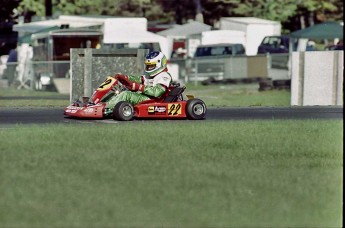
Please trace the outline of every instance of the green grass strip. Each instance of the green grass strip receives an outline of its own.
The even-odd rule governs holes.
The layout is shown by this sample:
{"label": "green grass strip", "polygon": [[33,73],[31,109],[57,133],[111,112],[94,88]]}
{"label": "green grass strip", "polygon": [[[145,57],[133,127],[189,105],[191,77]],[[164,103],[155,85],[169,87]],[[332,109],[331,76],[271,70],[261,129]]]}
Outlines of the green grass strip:
{"label": "green grass strip", "polygon": [[343,127],[340,120],[262,120],[254,121],[139,121],[113,124],[52,124],[40,126],[17,125],[17,127],[0,129],[0,187],[1,191],[0,210],[0,227],[342,227],[342,213]]}
{"label": "green grass strip", "polygon": [[[196,85],[189,83],[184,94],[190,94],[203,100],[208,107],[220,107],[243,106],[290,106],[290,100],[291,92],[286,90],[258,91],[258,84],[220,85],[212,85],[208,86]],[[49,107],[53,106],[58,107],[65,107],[69,105],[69,95],[63,95],[56,92],[49,92],[26,90],[18,90],[11,88],[0,90],[0,107]]]}

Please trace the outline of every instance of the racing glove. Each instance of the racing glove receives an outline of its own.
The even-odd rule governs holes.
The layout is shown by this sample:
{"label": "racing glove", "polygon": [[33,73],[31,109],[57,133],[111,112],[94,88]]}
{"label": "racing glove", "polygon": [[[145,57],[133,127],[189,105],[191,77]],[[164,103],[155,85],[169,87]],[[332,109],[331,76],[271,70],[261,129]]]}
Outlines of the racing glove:
{"label": "racing glove", "polygon": [[119,80],[121,83],[127,87],[130,86],[131,82],[129,80],[127,75],[124,75],[120,73],[119,73],[115,75],[115,79]]}

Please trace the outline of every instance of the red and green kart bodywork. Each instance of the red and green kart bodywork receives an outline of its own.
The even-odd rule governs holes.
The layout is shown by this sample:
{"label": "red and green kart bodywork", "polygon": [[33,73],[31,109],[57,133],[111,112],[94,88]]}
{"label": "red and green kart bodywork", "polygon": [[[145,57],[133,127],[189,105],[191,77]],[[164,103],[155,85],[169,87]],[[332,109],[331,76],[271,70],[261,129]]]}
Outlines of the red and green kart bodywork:
{"label": "red and green kart bodywork", "polygon": [[64,115],[77,118],[94,118],[99,119],[112,117],[116,120],[128,121],[134,118],[165,119],[182,119],[186,118],[196,120],[204,119],[206,112],[206,105],[202,100],[194,98],[193,96],[188,96],[187,100],[183,99],[183,93],[186,87],[181,87],[178,85],[173,85],[169,87],[165,94],[158,98],[143,101],[135,105],[125,101],[121,101],[116,104],[113,109],[107,108],[106,101],[110,99],[110,97],[115,96],[124,91],[124,87],[114,77],[108,77],[97,89],[92,95],[91,99],[83,98],[83,101],[76,101],[64,109]]}

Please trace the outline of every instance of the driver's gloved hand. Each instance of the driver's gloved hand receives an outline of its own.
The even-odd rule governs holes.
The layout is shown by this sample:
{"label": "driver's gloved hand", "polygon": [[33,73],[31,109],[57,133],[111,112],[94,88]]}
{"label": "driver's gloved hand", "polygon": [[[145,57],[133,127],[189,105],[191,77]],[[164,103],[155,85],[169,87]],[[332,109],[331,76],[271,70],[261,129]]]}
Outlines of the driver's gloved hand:
{"label": "driver's gloved hand", "polygon": [[126,87],[130,85],[131,82],[129,81],[128,76],[120,73],[117,74],[113,77],[118,80],[124,85],[126,86]]}

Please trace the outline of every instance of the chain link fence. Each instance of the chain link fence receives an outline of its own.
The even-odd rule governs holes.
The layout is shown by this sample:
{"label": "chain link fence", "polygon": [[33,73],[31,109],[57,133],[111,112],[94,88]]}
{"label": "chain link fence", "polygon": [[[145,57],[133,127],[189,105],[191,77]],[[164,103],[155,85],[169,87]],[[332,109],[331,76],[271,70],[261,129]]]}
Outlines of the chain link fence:
{"label": "chain link fence", "polygon": [[211,78],[218,80],[231,79],[237,79],[266,78],[270,78],[274,80],[286,80],[291,79],[289,72],[289,54],[267,54],[269,55],[246,56],[240,56],[204,57],[188,59],[171,59],[170,62],[179,65],[179,78],[185,82],[196,81],[202,81]]}
{"label": "chain link fence", "polygon": [[3,67],[0,77],[3,81],[7,81],[6,83],[8,87],[14,87],[19,89],[21,88],[39,90],[45,90],[56,91],[56,88],[54,84],[53,79],[58,78],[70,78],[70,61],[28,61],[24,63],[14,62],[7,63]]}
{"label": "chain link fence", "polygon": [[[180,81],[189,82],[198,82],[209,79],[233,81],[231,80],[247,80],[260,78],[276,80],[291,80],[289,65],[289,54],[270,54],[268,55],[246,56],[238,56],[206,57],[183,59],[171,59],[170,63],[178,65],[178,77]],[[24,88],[38,90],[47,90],[56,91],[57,89],[54,83],[54,79],[66,79],[70,77],[70,61],[30,61],[22,63],[17,62],[2,64],[0,68],[0,79],[7,81],[8,86],[19,88]]]}

